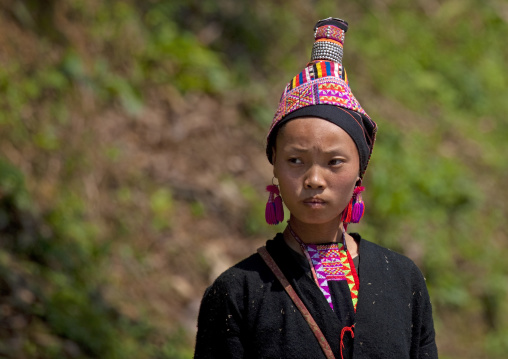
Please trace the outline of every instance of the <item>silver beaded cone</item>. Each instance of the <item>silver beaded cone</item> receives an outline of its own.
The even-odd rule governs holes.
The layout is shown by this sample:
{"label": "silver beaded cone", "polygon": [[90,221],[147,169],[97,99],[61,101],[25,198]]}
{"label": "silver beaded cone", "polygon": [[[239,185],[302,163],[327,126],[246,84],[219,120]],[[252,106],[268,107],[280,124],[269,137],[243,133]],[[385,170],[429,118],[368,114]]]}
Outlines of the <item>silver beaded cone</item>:
{"label": "silver beaded cone", "polygon": [[327,18],[318,22],[315,27],[315,34],[314,32],[315,41],[312,49],[311,62],[322,60],[335,62],[336,63],[342,64],[343,50],[344,38],[348,28],[348,25],[346,21],[336,18]]}

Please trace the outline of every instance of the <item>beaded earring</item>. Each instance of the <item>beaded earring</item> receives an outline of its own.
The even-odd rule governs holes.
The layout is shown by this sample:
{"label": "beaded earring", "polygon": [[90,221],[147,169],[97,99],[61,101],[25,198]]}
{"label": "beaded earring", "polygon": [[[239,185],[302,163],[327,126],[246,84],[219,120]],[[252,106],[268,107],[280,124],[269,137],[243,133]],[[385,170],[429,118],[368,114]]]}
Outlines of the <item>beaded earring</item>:
{"label": "beaded earring", "polygon": [[284,219],[284,211],[282,202],[282,198],[279,191],[278,185],[274,184],[272,178],[272,185],[267,186],[266,189],[270,194],[269,195],[268,201],[266,205],[265,214],[265,218],[266,222],[270,225],[275,225],[282,222]]}

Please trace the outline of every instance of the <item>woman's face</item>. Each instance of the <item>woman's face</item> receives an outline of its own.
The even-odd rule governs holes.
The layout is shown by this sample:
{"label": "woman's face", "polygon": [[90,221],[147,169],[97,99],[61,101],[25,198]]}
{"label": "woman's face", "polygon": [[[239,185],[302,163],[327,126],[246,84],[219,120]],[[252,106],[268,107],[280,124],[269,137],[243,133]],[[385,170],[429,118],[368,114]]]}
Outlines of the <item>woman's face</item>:
{"label": "woman's face", "polygon": [[340,215],[351,199],[355,185],[359,179],[359,155],[355,144],[351,137],[340,127],[328,121],[319,118],[307,117],[291,120],[280,129],[276,139],[276,146],[273,157],[274,175],[278,180],[282,197],[291,214],[291,220],[309,224],[322,224],[340,220]]}

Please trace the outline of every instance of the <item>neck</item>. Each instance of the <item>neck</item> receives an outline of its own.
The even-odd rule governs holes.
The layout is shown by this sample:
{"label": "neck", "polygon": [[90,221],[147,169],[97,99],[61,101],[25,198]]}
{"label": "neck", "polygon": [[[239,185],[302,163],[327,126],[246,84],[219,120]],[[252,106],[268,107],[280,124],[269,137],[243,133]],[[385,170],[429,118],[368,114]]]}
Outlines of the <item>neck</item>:
{"label": "neck", "polygon": [[[300,222],[290,217],[290,224],[292,229],[299,238],[306,244],[338,243],[342,241],[342,236],[343,226],[342,222],[335,221],[327,224],[309,224]],[[358,254],[358,247],[353,237],[346,233],[345,234],[346,244],[351,256],[354,257]],[[297,252],[301,252],[300,246],[291,234],[287,227],[284,232],[284,238],[287,244]]]}
{"label": "neck", "polygon": [[303,223],[291,218],[289,222],[293,230],[305,244],[310,244],[332,243],[342,242],[342,235],[343,227],[341,222],[336,221],[324,224],[311,224]]}

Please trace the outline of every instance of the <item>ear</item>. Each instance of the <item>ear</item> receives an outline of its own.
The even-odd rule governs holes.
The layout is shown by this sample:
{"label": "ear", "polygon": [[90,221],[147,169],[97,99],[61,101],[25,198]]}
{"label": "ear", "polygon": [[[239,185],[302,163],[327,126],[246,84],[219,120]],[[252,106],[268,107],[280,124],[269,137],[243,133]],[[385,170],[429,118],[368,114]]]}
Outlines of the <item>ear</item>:
{"label": "ear", "polygon": [[278,177],[276,171],[276,156],[275,149],[273,149],[272,154],[272,163],[273,175],[276,179]]}
{"label": "ear", "polygon": [[356,181],[355,186],[361,186],[362,182],[362,179],[358,176]]}
{"label": "ear", "polygon": [[271,163],[274,165],[275,165],[276,157],[276,151],[275,147],[272,147],[272,156],[271,161],[272,159]]}

